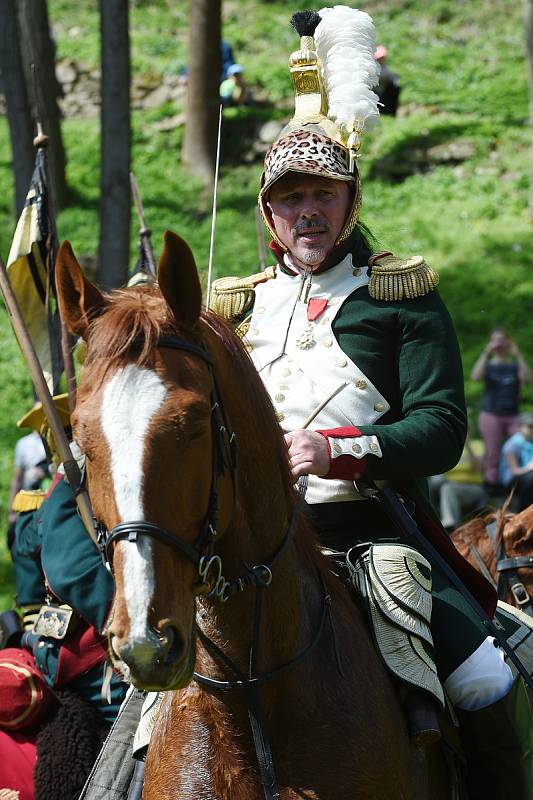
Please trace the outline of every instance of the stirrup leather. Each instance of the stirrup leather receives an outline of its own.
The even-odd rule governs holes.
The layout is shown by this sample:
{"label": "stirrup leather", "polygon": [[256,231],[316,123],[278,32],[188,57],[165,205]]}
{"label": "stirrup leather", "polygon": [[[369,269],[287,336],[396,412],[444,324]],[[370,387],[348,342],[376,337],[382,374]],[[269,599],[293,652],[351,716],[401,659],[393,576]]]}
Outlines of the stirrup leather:
{"label": "stirrup leather", "polygon": [[429,693],[444,709],[445,703],[443,689],[438,677],[433,655],[433,641],[430,629],[432,602],[431,589],[432,585],[430,564],[419,552],[409,546],[393,543],[373,543],[362,551],[360,546],[353,548],[347,553],[347,562],[354,585],[366,600],[372,630],[378,651],[389,671],[403,683]]}

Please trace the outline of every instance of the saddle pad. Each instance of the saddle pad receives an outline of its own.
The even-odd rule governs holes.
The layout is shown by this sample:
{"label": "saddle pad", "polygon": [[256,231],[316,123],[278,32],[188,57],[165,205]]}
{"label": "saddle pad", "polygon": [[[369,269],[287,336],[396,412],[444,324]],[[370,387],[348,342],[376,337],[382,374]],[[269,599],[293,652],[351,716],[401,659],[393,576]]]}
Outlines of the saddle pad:
{"label": "saddle pad", "polygon": [[135,734],[133,744],[133,753],[134,757],[138,757],[148,747],[163,697],[163,692],[156,692],[152,691],[147,693],[142,707],[141,716]]}
{"label": "saddle pad", "polygon": [[[504,627],[508,645],[513,649],[526,668],[528,673],[533,677],[533,618],[519,609],[502,601],[498,601],[496,613],[496,618]],[[513,663],[506,658],[506,660],[515,676],[517,671]]]}
{"label": "saddle pad", "polygon": [[444,695],[432,654],[433,642],[429,626],[432,602],[431,593],[431,568],[426,559],[410,546],[375,542],[361,557],[360,550],[351,555],[356,559],[353,563],[350,557],[351,550],[347,555],[347,562],[354,584],[366,599],[371,625],[378,651],[387,669],[402,682],[430,694],[444,708]]}

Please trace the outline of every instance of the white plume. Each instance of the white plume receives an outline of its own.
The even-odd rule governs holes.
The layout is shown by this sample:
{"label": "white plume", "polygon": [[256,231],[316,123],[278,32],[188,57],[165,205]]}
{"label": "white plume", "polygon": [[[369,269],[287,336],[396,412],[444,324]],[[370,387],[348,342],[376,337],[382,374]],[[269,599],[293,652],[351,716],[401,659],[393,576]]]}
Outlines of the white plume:
{"label": "white plume", "polygon": [[356,119],[363,119],[365,130],[373,127],[379,120],[378,103],[380,98],[371,90],[379,83],[380,65],[374,58],[375,46],[375,28],[371,17],[365,12],[345,6],[338,5],[331,8],[324,8],[318,12],[321,18],[314,35],[318,55],[323,65],[323,75],[328,96],[329,106],[328,116],[340,124],[348,125]]}

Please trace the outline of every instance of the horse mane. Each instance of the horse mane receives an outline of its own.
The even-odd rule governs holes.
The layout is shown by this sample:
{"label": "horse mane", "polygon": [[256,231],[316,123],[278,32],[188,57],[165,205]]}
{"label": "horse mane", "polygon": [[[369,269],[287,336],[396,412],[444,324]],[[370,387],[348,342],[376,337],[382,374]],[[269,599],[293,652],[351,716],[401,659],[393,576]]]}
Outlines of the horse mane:
{"label": "horse mane", "polygon": [[123,361],[135,352],[135,365],[140,366],[150,366],[153,362],[154,351],[160,336],[177,334],[182,332],[157,286],[145,286],[127,289],[120,289],[104,294],[105,302],[102,312],[93,318],[89,326],[88,335],[90,346],[86,362],[87,366],[97,359],[104,359],[112,366]]}
{"label": "horse mane", "polygon": [[[512,495],[510,495],[501,508],[496,509],[485,515],[475,517],[457,528],[451,535],[452,541],[466,559],[470,560],[471,546],[475,547],[485,561],[489,570],[494,574],[496,569],[496,564],[503,539],[505,525],[514,515],[508,509]],[[487,526],[496,522],[496,530],[493,537],[489,537],[487,533]]]}

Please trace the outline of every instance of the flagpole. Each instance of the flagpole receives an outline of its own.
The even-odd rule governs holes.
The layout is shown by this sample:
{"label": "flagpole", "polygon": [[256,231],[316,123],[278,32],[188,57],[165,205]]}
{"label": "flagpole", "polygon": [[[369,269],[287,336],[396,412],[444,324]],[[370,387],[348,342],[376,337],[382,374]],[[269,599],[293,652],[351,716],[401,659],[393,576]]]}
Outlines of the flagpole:
{"label": "flagpole", "polygon": [[77,463],[73,457],[65,431],[45,378],[31,339],[28,332],[16,297],[7,274],[6,266],[0,256],[0,288],[11,322],[14,332],[27,365],[38,398],[42,405],[63,465],[68,482],[75,496],[81,518],[93,542],[98,546],[94,525],[93,513],[88,495],[82,484],[82,475]]}
{"label": "flagpole", "polygon": [[[46,243],[49,263],[47,272],[53,280],[57,245],[57,231],[55,222],[54,201],[49,175],[47,152],[49,140],[43,129],[41,119],[40,100],[36,76],[38,71],[35,63],[31,63],[31,69],[33,86],[35,119],[37,132],[33,142],[36,151],[43,150],[43,157],[46,180],[46,186],[48,210],[48,218],[50,225],[50,241]],[[69,332],[57,309],[60,329],[60,346],[67,387],[70,412],[74,410],[76,402],[76,377]],[[53,353],[54,346],[52,332],[50,332],[50,348]],[[47,307],[47,315],[49,312],[49,307]]]}

